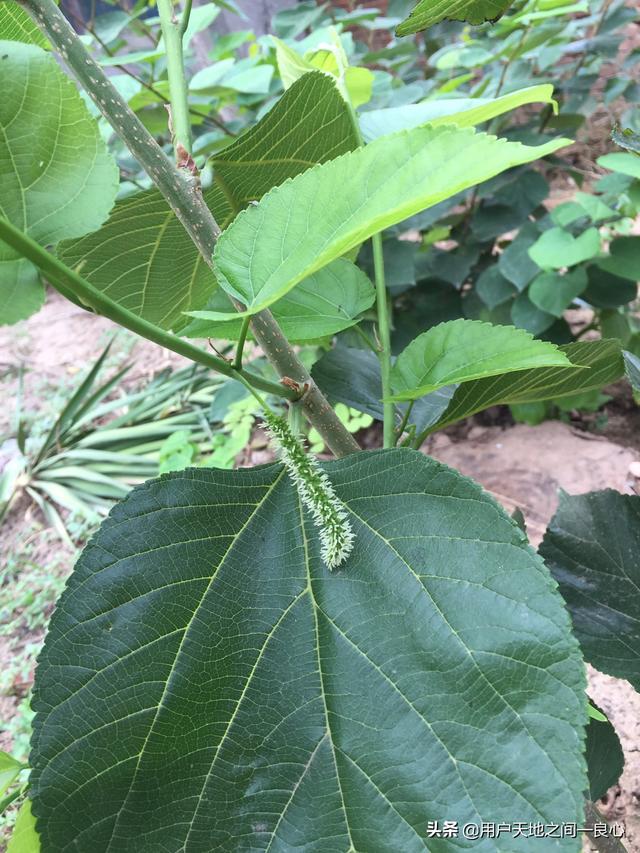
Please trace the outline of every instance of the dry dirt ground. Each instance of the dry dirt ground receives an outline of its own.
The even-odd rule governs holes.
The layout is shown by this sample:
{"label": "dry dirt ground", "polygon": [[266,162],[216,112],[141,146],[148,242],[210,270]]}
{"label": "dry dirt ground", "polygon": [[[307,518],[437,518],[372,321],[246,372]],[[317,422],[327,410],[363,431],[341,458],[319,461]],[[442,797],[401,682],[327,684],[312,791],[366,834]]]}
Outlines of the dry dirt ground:
{"label": "dry dirt ground", "polygon": [[[436,434],[425,446],[425,451],[477,480],[511,512],[517,506],[524,512],[531,542],[537,545],[556,506],[558,488],[574,493],[610,487],[629,493],[638,485],[630,473],[630,465],[640,459],[640,454],[632,439],[615,443],[604,437],[580,431],[567,424],[551,420],[539,426],[473,426],[462,433]],[[47,406],[47,397],[61,385],[67,385],[94,360],[114,331],[112,325],[50,294],[44,308],[29,320],[10,328],[0,329],[0,379],[7,404],[0,408],[0,435],[9,428],[17,386],[18,367],[24,365],[24,406],[31,411]],[[610,716],[624,746],[626,765],[620,784],[600,806],[609,817],[626,822],[626,847],[633,853],[640,853],[640,696],[625,682],[590,671],[590,693],[597,702]],[[63,576],[73,557],[58,544],[42,544],[32,528],[39,514],[26,504],[20,504],[0,532],[4,560],[28,546],[33,563],[62,565]],[[182,361],[149,343],[121,333],[114,347],[124,360],[135,359],[135,365],[126,382],[139,382],[170,364],[178,366]],[[8,666],[8,656],[40,643],[44,628],[25,629],[19,637],[0,636],[0,664]],[[26,692],[33,672],[28,669],[22,682],[0,697],[0,722],[10,722]],[[10,735],[0,732],[0,748],[12,747]],[[0,610],[12,610],[11,602],[3,601],[0,587]]]}

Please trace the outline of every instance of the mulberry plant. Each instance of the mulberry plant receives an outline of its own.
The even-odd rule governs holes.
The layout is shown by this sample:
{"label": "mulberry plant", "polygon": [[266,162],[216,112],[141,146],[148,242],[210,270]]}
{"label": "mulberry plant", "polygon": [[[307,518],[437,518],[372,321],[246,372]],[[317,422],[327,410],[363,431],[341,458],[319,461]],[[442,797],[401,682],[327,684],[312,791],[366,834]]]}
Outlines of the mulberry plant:
{"label": "mulberry plant", "polygon": [[[583,656],[556,583],[516,522],[474,482],[419,451],[426,434],[490,405],[572,396],[619,378],[624,371],[619,342],[599,341],[556,346],[513,327],[456,319],[421,332],[394,358],[381,231],[514,167],[549,156],[570,142],[561,138],[529,146],[478,130],[475,125],[522,103],[554,104],[547,84],[364,142],[358,94],[370,78],[349,68],[336,30],[311,58],[279,47],[284,93],[254,125],[209,157],[210,183],[193,148],[183,46],[191,8],[157,0],[168,79],[172,150],[160,147],[51,0],[1,0],[0,115],[4,154],[0,159],[0,306],[6,323],[27,317],[43,300],[43,278],[66,298],[241,384],[259,401],[277,460],[241,471],[192,468],[145,482],[116,506],[81,555],[54,613],[36,672],[30,782],[21,817],[44,853],[208,853],[214,851],[456,851],[531,851],[533,842],[525,833],[468,840],[463,827],[505,823],[581,825],[589,786],[584,750],[587,705]],[[381,420],[381,448],[363,452],[334,411],[336,401]],[[150,188],[119,196],[117,163],[102,140],[112,133],[147,173]],[[336,459],[321,463],[304,447],[304,422],[316,430]],[[278,379],[246,365],[245,343],[250,338],[262,349]],[[577,850],[578,841],[569,833],[536,839],[536,850]],[[324,341],[326,353],[308,372],[295,345]],[[235,342],[230,360],[190,340],[189,336]],[[358,250],[370,240],[374,282],[355,263]],[[422,0],[412,22],[421,22],[430,4]]]}

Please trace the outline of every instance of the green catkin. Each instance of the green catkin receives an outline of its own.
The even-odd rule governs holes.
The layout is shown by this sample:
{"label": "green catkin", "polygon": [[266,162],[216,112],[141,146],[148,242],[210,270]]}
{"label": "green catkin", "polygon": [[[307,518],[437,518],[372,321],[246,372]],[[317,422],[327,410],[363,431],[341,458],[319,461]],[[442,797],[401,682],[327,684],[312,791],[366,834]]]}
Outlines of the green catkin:
{"label": "green catkin", "polygon": [[308,509],[319,532],[322,559],[329,569],[334,569],[343,563],[352,551],[354,535],[344,506],[337,496],[327,476],[321,469],[316,459],[307,453],[285,420],[267,411],[265,418],[271,440],[278,452],[279,456],[296,488],[303,505]]}

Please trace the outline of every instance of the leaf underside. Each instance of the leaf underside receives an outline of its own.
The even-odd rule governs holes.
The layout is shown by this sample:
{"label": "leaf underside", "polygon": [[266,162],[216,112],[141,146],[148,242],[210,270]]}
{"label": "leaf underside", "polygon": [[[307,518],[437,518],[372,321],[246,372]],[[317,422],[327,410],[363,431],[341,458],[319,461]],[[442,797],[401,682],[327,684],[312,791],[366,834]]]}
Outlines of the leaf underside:
{"label": "leaf underside", "polygon": [[[375,300],[375,290],[367,275],[354,264],[340,257],[307,279],[273,305],[273,314],[286,338],[293,343],[317,340],[324,337],[331,336],[355,323],[359,315],[372,305]],[[208,310],[191,312],[195,320],[181,332],[183,336],[197,338],[214,337],[232,340],[237,340],[242,324],[241,318],[222,321],[208,319]],[[214,294],[207,306],[217,316],[216,312],[228,310],[228,297],[219,289]]]}
{"label": "leaf underside", "polygon": [[[586,784],[581,733],[586,717],[583,664],[565,610],[542,563],[501,508],[468,479],[414,451],[394,450],[357,454],[325,466],[356,533],[355,550],[339,572],[330,573],[321,561],[316,530],[280,464],[239,471],[189,470],[144,484],[118,505],[81,558],[54,615],[36,675],[31,782],[43,851],[155,851],[308,850],[316,853],[450,851],[460,844],[426,837],[427,820],[491,821],[579,821]],[[530,851],[528,838],[510,838],[481,845],[485,851]],[[553,841],[553,850],[575,850],[573,840]]]}
{"label": "leaf underside", "polygon": [[553,98],[553,87],[549,84],[540,84],[509,93],[497,98],[468,98],[427,100],[418,103],[363,112],[359,120],[362,133],[367,142],[377,138],[400,130],[413,128],[428,123],[434,126],[450,124],[462,127],[474,126],[522,106],[533,103],[543,103],[555,105]]}
{"label": "leaf underside", "polygon": [[501,17],[512,4],[512,0],[419,0],[409,17],[397,27],[396,32],[397,36],[405,36],[419,32],[443,20],[452,20],[465,21],[473,25],[478,25],[486,21],[494,21]]}
{"label": "leaf underside", "polygon": [[[70,267],[82,262],[82,275],[92,284],[135,313],[164,328],[178,328],[190,321],[182,312],[204,308],[216,285],[214,276],[161,194],[153,189],[118,203],[109,220],[100,230],[79,241],[68,241],[60,247],[59,255]],[[269,189],[315,164],[333,158],[355,147],[356,142],[346,106],[333,81],[321,72],[307,74],[293,85],[263,119],[234,143],[210,159],[215,181],[204,193],[204,198],[221,228],[226,228],[239,212],[251,202],[259,200]],[[225,311],[233,310],[227,299]]]}
{"label": "leaf underside", "polygon": [[13,0],[4,0],[0,6],[0,40],[15,41],[38,45],[43,48],[47,48],[49,44],[47,39],[42,34],[27,12]]}
{"label": "leaf underside", "polygon": [[510,373],[464,383],[455,391],[452,401],[443,416],[430,431],[435,431],[494,405],[533,402],[563,397],[601,388],[623,377],[624,369],[619,340],[606,340],[578,342],[559,347],[574,365],[579,365],[581,369],[562,367],[537,368]]}

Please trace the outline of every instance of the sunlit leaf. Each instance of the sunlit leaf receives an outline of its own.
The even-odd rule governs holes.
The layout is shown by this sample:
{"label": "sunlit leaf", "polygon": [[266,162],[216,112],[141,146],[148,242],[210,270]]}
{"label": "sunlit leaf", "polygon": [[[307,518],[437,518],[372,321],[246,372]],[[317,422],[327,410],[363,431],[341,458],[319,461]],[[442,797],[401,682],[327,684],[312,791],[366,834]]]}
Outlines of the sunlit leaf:
{"label": "sunlit leaf", "polygon": [[13,0],[4,0],[0,5],[0,40],[17,41],[36,45],[46,49],[50,44],[25,9]]}
{"label": "sunlit leaf", "polygon": [[394,400],[408,400],[415,399],[445,386],[526,369],[555,366],[571,367],[571,363],[565,354],[555,345],[535,339],[528,333],[510,326],[497,326],[477,321],[460,319],[436,325],[413,340],[398,357],[391,371],[391,384]]}
{"label": "sunlit leaf", "polygon": [[524,105],[534,103],[555,104],[553,97],[553,87],[549,84],[541,84],[512,92],[497,98],[434,99],[412,104],[363,112],[359,119],[362,132],[365,139],[370,141],[384,135],[401,130],[414,128],[426,123],[434,125],[453,124],[461,127],[474,126]]}
{"label": "sunlit leaf", "polygon": [[36,830],[35,821],[32,811],[31,801],[28,797],[21,805],[12,834],[6,849],[6,853],[40,853],[41,848],[39,835]]}
{"label": "sunlit leaf", "polygon": [[636,689],[640,690],[640,573],[640,496],[621,494],[611,489],[571,496],[561,491],[558,510],[551,521],[539,550],[556,579],[573,620],[574,630],[580,642],[586,660],[600,671],[629,681]]}
{"label": "sunlit leaf", "polygon": [[[344,259],[338,259],[311,276],[272,306],[273,313],[287,339],[293,342],[309,341],[332,335],[354,324],[361,313],[371,306],[375,299],[375,290],[369,278],[355,265]],[[208,310],[190,312],[195,319],[182,333],[189,337],[212,337],[237,339],[242,323],[241,319],[222,322],[217,321],[218,312],[228,310],[228,296],[219,290],[209,303],[214,319],[210,320]]]}
{"label": "sunlit leaf", "polygon": [[565,145],[565,140],[557,140],[538,147],[529,147],[465,129],[426,126],[380,138],[369,145],[311,169],[270,192],[259,204],[242,212],[217,243],[214,259],[221,286],[246,306],[249,313],[255,313],[281,298],[298,283],[336,258],[342,256],[372,235],[511,167],[543,157]]}
{"label": "sunlit leaf", "polygon": [[598,230],[594,227],[588,229],[575,238],[571,233],[559,227],[554,227],[543,232],[536,242],[529,249],[529,256],[541,269],[555,269],[574,266],[596,256],[600,251],[600,236]]}
{"label": "sunlit leaf", "polygon": [[22,763],[18,761],[6,752],[0,750],[0,799],[10,786],[17,778],[23,767]]}
{"label": "sunlit leaf", "polygon": [[[163,327],[180,327],[189,321],[182,312],[204,308],[216,287],[215,279],[194,245],[160,193],[154,190],[129,198],[117,204],[109,221],[98,231],[81,240],[65,242],[60,248],[60,256],[70,267],[82,263],[82,275],[92,284],[136,313]],[[316,72],[306,75],[291,87],[267,115],[234,143],[213,157],[214,183],[203,195],[220,226],[226,228],[238,212],[276,185],[317,163],[336,156],[355,147],[356,143],[347,107],[329,76]],[[232,311],[229,301],[225,310]]]}

